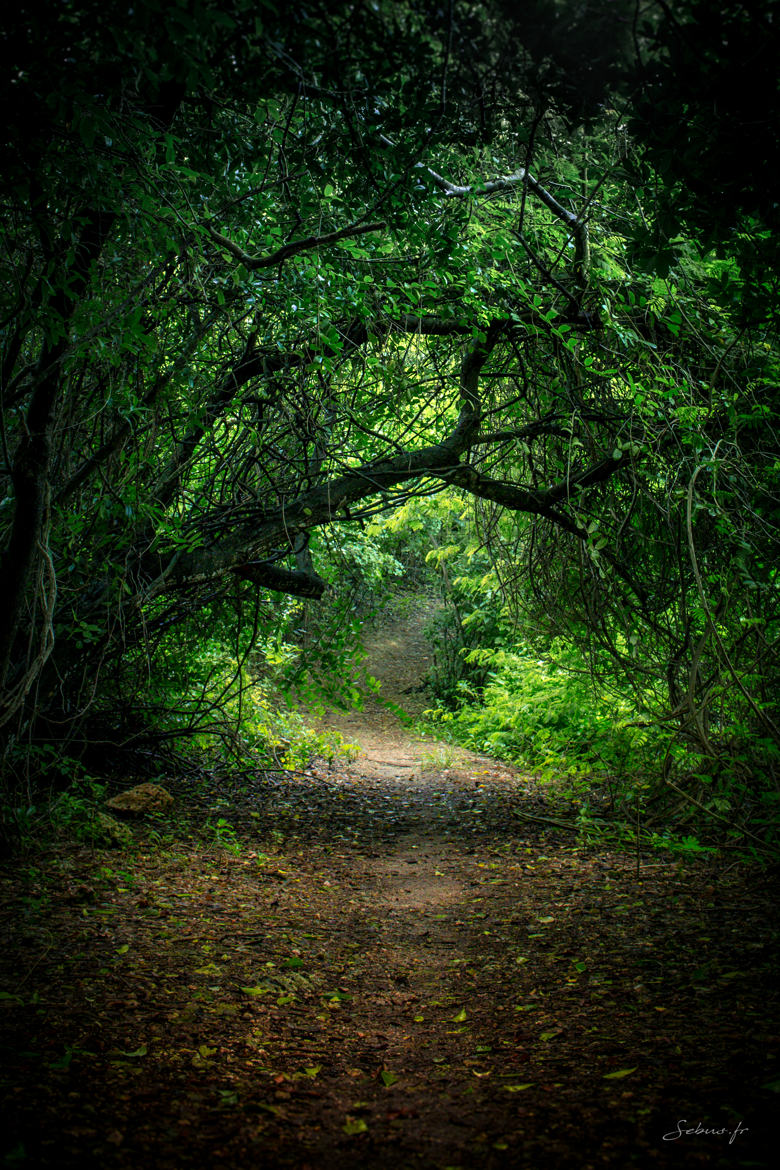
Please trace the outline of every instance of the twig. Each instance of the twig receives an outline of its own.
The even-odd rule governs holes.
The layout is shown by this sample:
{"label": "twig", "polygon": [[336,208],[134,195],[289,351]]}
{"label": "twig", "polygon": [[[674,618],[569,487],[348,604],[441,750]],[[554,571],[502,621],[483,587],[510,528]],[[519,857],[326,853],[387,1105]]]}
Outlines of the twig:
{"label": "twig", "polygon": [[536,816],[515,810],[513,811],[515,815],[527,820],[549,824],[566,830],[575,832],[579,831],[579,826],[560,821],[550,818]]}

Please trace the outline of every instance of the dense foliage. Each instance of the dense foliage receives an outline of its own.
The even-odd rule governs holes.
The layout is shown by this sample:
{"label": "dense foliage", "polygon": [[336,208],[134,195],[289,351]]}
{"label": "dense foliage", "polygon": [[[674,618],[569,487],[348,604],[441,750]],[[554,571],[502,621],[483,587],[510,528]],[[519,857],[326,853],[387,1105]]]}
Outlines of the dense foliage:
{"label": "dense foliage", "polygon": [[[712,78],[722,79],[723,59],[706,53],[692,77],[691,150],[677,148],[685,101],[675,66],[705,30],[704,6],[688,2],[677,18],[663,4],[640,19],[629,4],[538,4],[519,17],[500,4],[317,4],[280,13],[272,3],[94,4],[20,7],[5,23],[4,96],[13,112],[3,141],[2,444],[2,749],[11,787],[54,742],[73,755],[224,730],[228,707],[242,727],[245,688],[279,675],[302,627],[299,597],[322,598],[315,675],[336,677],[350,648],[351,581],[375,586],[404,559],[369,528],[387,513],[418,517],[417,533],[443,530],[435,499],[444,491],[461,519],[457,555],[474,563],[485,627],[467,649],[508,653],[516,675],[556,637],[570,661],[666,730],[664,776],[706,808],[702,785],[717,784],[721,810],[764,835],[778,797],[777,344],[769,255],[774,205],[749,197],[766,171],[765,140],[708,216],[720,140],[704,133]],[[733,6],[730,30],[746,68],[743,6]],[[334,603],[325,579],[342,585]],[[471,698],[484,695],[485,669]]]}

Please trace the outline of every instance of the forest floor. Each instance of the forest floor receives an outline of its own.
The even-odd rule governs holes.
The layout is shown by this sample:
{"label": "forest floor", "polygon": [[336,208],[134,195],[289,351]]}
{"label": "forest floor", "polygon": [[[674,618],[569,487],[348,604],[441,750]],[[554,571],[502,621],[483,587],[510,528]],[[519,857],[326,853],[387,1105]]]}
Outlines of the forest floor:
{"label": "forest floor", "polygon": [[[369,699],[363,712],[328,719],[364,750],[354,762],[285,777],[224,776],[195,791],[171,777],[174,809],[133,825],[134,842],[124,849],[104,850],[68,843],[4,866],[0,964],[3,1104],[2,1149],[7,1166],[117,1170],[208,1166],[212,1170],[355,1168],[418,1170],[775,1165],[778,1070],[777,881],[723,862],[680,865],[657,856],[636,857],[579,842],[550,793],[515,769],[417,737],[382,703]],[[368,636],[369,666],[392,701],[419,712],[427,650],[418,609],[388,615]]]}

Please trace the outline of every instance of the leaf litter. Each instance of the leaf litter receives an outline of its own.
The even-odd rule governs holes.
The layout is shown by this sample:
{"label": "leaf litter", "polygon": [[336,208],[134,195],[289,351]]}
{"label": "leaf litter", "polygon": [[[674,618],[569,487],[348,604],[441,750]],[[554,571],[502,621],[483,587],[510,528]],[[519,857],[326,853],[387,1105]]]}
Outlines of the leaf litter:
{"label": "leaf litter", "polygon": [[[152,821],[122,853],[64,845],[31,866],[3,868],[0,1009],[5,1162],[20,1167],[134,1170],[140,1165],[283,1170],[372,1167],[404,1170],[539,1167],[770,1165],[776,1136],[771,1125],[778,1084],[777,881],[725,865],[653,862],[636,873],[633,857],[582,845],[552,823],[560,812],[532,779],[485,758],[439,752],[447,767],[419,767],[430,748],[376,701],[341,719],[365,753],[345,768],[317,767],[291,777],[214,776],[194,793],[180,783],[165,845]],[[384,629],[385,648],[374,646],[372,670],[400,695],[425,646],[415,627]],[[223,848],[206,831],[216,809],[230,823],[240,848]]]}

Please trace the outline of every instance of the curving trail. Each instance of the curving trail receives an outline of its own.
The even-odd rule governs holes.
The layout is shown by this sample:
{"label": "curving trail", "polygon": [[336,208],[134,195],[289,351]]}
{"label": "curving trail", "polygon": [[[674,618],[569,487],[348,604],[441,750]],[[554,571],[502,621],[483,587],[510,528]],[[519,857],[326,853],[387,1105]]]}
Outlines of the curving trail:
{"label": "curving trail", "polygon": [[[136,829],[137,846],[124,854],[63,847],[23,880],[8,868],[3,875],[5,945],[1,952],[5,1144],[12,1166],[133,1170],[142,1167],[436,1170],[773,1165],[772,1109],[780,1083],[774,1048],[779,1030],[772,889],[734,868],[682,867],[655,856],[641,859],[586,846],[555,822],[562,814],[531,779],[490,759],[455,752],[413,735],[382,705],[368,701],[363,712],[331,717],[364,751],[351,765],[271,782],[261,777],[222,778],[195,803],[182,783],[178,789],[178,820]],[[418,613],[390,617],[368,640],[371,665],[391,699],[425,703],[425,696],[404,693],[425,670]]]}

